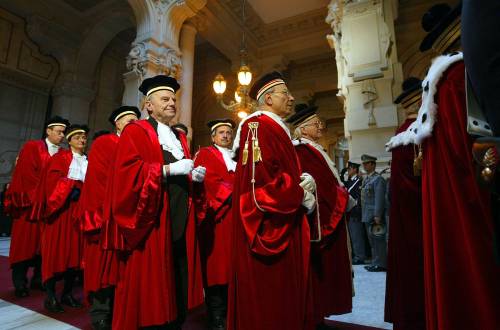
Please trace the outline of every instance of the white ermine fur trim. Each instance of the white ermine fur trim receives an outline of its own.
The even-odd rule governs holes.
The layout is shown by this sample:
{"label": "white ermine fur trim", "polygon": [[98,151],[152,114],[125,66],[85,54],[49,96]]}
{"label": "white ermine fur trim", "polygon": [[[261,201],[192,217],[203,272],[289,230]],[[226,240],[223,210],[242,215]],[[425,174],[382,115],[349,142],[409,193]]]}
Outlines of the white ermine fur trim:
{"label": "white ermine fur trim", "polygon": [[463,54],[461,52],[440,56],[434,59],[425,79],[423,80],[422,85],[423,90],[422,95],[422,103],[418,113],[418,117],[406,130],[391,138],[386,145],[386,150],[389,151],[401,145],[416,144],[420,144],[425,139],[432,135],[433,128],[436,121],[438,108],[434,101],[434,97],[437,91],[437,86],[444,72],[453,64],[459,61],[463,60]]}

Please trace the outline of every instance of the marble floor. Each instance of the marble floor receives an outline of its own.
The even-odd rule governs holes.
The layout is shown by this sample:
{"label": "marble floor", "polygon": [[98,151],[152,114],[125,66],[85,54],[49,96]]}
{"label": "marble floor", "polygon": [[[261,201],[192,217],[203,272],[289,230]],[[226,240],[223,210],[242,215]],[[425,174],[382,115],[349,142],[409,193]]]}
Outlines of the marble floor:
{"label": "marble floor", "polygon": [[[384,329],[392,329],[392,324],[383,322],[385,287],[385,281],[386,273],[370,273],[366,271],[362,265],[355,265],[354,270],[355,274],[354,283],[356,295],[353,300],[353,312],[348,314],[337,316],[331,316],[330,319],[343,322],[364,325]],[[14,304],[4,301],[0,299],[0,330],[15,329],[28,330],[53,329],[57,330],[61,329],[76,329],[75,327]],[[0,238],[0,255],[8,256],[10,242],[10,238]]]}

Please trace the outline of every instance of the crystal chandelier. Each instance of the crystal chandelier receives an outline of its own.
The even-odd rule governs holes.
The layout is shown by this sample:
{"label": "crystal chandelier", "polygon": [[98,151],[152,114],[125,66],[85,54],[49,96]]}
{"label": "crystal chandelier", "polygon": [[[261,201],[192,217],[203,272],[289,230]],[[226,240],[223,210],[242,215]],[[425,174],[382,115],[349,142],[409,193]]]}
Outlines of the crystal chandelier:
{"label": "crystal chandelier", "polygon": [[213,89],[216,94],[219,105],[228,111],[237,112],[239,118],[244,118],[256,107],[255,102],[248,96],[249,90],[249,86],[252,80],[252,73],[247,63],[247,53],[245,35],[245,30],[246,16],[245,14],[246,0],[242,0],[242,40],[240,52],[240,67],[237,75],[238,81],[238,86],[236,89],[234,97],[236,99],[228,104],[223,101],[223,96],[227,86],[227,83],[223,76],[219,73],[214,79],[213,84]]}

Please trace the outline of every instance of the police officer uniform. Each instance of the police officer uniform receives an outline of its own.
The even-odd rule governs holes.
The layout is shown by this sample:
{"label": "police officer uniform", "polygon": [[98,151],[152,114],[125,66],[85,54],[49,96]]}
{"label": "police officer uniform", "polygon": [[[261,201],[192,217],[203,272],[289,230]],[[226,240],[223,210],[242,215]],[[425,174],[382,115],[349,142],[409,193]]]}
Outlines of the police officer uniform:
{"label": "police officer uniform", "polygon": [[[387,249],[385,235],[381,233],[384,229],[385,225],[385,219],[384,215],[385,205],[386,182],[378,172],[374,171],[366,176],[362,184],[361,191],[362,223],[364,223],[367,233],[368,238],[372,248],[372,265],[364,267],[369,271],[385,271],[387,266]],[[371,162],[376,162],[377,158],[366,154],[361,157],[362,163]],[[377,226],[374,221],[375,216],[379,218],[381,226]]]}

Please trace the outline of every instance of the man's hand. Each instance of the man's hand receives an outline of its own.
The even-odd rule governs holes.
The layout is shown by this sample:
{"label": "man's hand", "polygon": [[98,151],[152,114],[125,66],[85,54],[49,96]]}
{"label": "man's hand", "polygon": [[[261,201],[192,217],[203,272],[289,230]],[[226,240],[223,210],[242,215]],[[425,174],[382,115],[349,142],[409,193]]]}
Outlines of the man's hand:
{"label": "man's hand", "polygon": [[184,175],[189,175],[193,169],[194,163],[194,161],[190,159],[182,159],[178,161],[165,166],[167,167],[166,174],[167,172],[167,176]]}
{"label": "man's hand", "polygon": [[203,182],[206,172],[206,168],[202,166],[199,166],[195,168],[191,171],[192,179],[194,182],[199,182],[199,183]]}
{"label": "man's hand", "polygon": [[302,204],[307,210],[307,214],[309,214],[313,212],[316,206],[316,199],[313,193],[310,192],[304,189],[304,195],[303,199]]}
{"label": "man's hand", "polygon": [[300,175],[301,180],[300,185],[303,189],[311,193],[314,193],[316,190],[316,184],[314,179],[310,174],[306,173],[302,173],[301,177]]}

